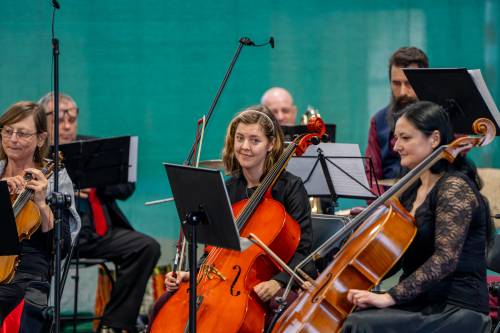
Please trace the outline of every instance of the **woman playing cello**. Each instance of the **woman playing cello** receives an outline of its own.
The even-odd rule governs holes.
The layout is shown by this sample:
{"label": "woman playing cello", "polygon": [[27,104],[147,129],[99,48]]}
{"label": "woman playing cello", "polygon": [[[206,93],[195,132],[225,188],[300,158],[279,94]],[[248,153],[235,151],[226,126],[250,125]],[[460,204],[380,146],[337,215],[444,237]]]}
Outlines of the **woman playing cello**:
{"label": "woman playing cello", "polygon": [[[232,177],[226,181],[227,188],[230,199],[233,204],[242,200],[250,198],[257,187],[283,152],[283,133],[271,111],[264,106],[254,106],[246,109],[238,114],[230,123],[227,130],[223,152],[223,160],[226,170]],[[299,245],[288,264],[293,267],[310,252],[312,237],[310,207],[306,191],[300,178],[284,171],[277,180],[272,189],[272,197],[283,205],[287,213],[299,224],[301,233]],[[256,295],[264,302],[268,302],[275,296],[282,286],[288,282],[289,278],[284,272],[277,274],[270,279],[257,284],[252,288]],[[189,272],[179,272],[175,278],[172,273],[168,273],[165,280],[167,292],[155,306],[155,310],[158,310],[169,296],[178,289],[180,284],[189,280]],[[315,276],[315,269],[313,265],[306,268],[306,273]]]}
{"label": "woman playing cello", "polygon": [[[11,195],[16,195],[27,189],[33,190],[33,203],[38,208],[40,225],[30,238],[22,241],[18,265],[12,280],[0,283],[0,324],[11,311],[24,299],[30,302],[30,297],[36,298],[38,305],[47,304],[50,276],[50,267],[52,252],[52,230],[54,226],[54,214],[46,202],[46,198],[52,191],[53,185],[52,180],[48,180],[41,170],[43,159],[47,155],[48,147],[46,115],[38,104],[30,102],[18,102],[10,107],[0,118],[1,145],[0,150],[0,180],[6,181]],[[70,242],[70,233],[76,232],[79,224],[79,218],[72,203],[71,209],[64,212],[68,218],[62,219],[70,224],[63,223],[63,234],[66,250]],[[73,194],[72,184],[65,170],[60,170],[60,192]],[[31,332],[35,332],[41,329],[32,322],[30,327],[24,329]]]}
{"label": "woman playing cello", "polygon": [[[491,229],[488,205],[479,193],[480,183],[475,167],[460,154],[452,164],[443,159],[421,175],[419,180],[401,196],[401,202],[416,219],[417,235],[400,262],[403,273],[399,283],[385,293],[379,294],[368,291],[350,289],[347,298],[361,310],[351,314],[344,323],[342,332],[488,332],[490,324],[487,293],[485,252],[488,235]],[[438,147],[450,143],[453,139],[452,129],[446,112],[439,106],[429,102],[418,102],[405,108],[395,127],[395,150],[400,154],[402,168],[413,169]]]}

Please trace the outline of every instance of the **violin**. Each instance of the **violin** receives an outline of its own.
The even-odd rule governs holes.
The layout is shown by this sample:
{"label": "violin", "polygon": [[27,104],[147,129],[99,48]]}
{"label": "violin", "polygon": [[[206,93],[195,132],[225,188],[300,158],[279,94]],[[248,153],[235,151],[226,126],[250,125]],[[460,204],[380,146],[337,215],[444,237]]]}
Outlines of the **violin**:
{"label": "violin", "polygon": [[[253,291],[253,287],[261,282],[269,280],[282,269],[261,247],[254,244],[243,252],[217,248],[212,248],[200,268],[197,278],[197,324],[199,332],[263,332],[267,310],[265,305]],[[273,199],[271,195],[272,186],[281,174],[293,154],[300,155],[313,143],[317,144],[326,131],[323,121],[317,118],[309,123],[308,128],[314,134],[304,134],[288,145],[278,160],[262,181],[250,199],[245,199],[232,205],[241,238],[254,234],[286,263],[293,257],[300,240],[300,225],[290,217],[281,203]],[[182,283],[180,287],[161,308],[151,324],[151,332],[187,332],[189,312],[188,283]]]}
{"label": "violin", "polygon": [[400,204],[398,197],[407,190],[409,186],[415,182],[423,172],[443,158],[451,162],[462,152],[474,147],[485,146],[495,138],[495,125],[488,119],[480,118],[473,123],[473,131],[480,136],[468,136],[459,138],[447,145],[440,146],[392,187],[296,267],[299,268],[304,262],[329,251],[329,247],[355,230],[344,246],[336,255],[334,259],[313,283],[313,287],[305,291],[292,303],[278,320],[273,328],[272,333],[290,332],[338,332],[349,314],[354,310],[354,306],[347,298],[348,291],[352,289],[369,290],[378,284],[404,253],[412,241],[416,233],[413,216]]}
{"label": "violin", "polygon": [[[31,189],[25,188],[17,195],[11,195],[12,208],[15,216],[18,236],[20,242],[26,239],[28,239],[37,231],[41,224],[41,220],[40,211],[37,205],[33,201],[34,191]],[[0,284],[9,283],[12,279],[15,273],[15,269],[19,263],[19,255],[10,255],[8,256],[0,256]],[[49,161],[41,170],[47,179],[52,175],[54,168],[54,161]],[[32,175],[28,173],[23,178],[27,181],[32,180]]]}

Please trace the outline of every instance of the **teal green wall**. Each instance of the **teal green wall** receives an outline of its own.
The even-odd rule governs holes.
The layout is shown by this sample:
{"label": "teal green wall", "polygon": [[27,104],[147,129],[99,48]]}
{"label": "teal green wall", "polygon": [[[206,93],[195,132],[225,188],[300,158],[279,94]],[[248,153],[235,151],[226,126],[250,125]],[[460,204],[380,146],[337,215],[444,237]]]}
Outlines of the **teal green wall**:
{"label": "teal green wall", "polygon": [[[290,88],[301,114],[309,104],[319,109],[324,119],[337,124],[337,142],[359,143],[363,151],[366,146],[369,117],[388,102],[387,59],[394,50],[403,45],[415,45],[427,51],[433,67],[464,67],[481,69],[495,100],[500,101],[500,60],[498,55],[500,39],[500,5],[498,1],[359,1],[271,1],[89,0],[60,0],[62,8],[56,15],[56,33],[61,45],[61,90],[72,95],[81,107],[80,133],[102,136],[138,135],[140,139],[137,191],[131,199],[121,205],[137,229],[161,238],[175,238],[178,230],[177,217],[172,203],[151,208],[142,205],[146,201],[169,196],[170,192],[161,162],[183,162],[193,139],[196,120],[206,113],[242,35],[261,43],[274,35],[277,48],[244,48],[206,133],[202,160],[219,157],[226,125],[233,114],[244,106],[258,102],[263,91],[270,86],[278,85]],[[9,1],[3,0],[0,13],[0,110],[19,100],[36,100],[51,88],[50,1],[19,0]],[[480,167],[500,167],[500,140],[470,154]]]}

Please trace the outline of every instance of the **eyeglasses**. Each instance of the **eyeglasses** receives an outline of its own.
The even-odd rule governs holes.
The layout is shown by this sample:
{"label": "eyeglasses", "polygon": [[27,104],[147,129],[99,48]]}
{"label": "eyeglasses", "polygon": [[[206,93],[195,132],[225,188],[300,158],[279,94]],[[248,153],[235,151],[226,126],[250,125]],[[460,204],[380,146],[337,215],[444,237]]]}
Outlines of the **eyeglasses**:
{"label": "eyeglasses", "polygon": [[2,127],[0,131],[2,138],[6,139],[10,139],[15,134],[16,134],[18,139],[21,139],[26,140],[33,136],[34,135],[38,133],[36,132],[30,133],[25,131],[19,130],[15,130],[9,127]]}
{"label": "eyeglasses", "polygon": [[[79,111],[79,109],[77,108],[69,108],[67,109],[60,109],[59,112],[59,121],[61,122],[63,121],[65,116],[67,116],[67,120],[71,123],[72,123],[76,122]],[[46,113],[47,116],[52,116],[54,112],[52,111]]]}

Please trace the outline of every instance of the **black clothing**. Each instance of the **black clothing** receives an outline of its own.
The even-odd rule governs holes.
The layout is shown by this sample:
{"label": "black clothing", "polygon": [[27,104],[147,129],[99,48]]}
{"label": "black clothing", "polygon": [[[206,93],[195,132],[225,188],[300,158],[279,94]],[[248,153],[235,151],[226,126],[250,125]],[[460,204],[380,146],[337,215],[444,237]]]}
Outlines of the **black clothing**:
{"label": "black clothing", "polygon": [[431,333],[457,333],[461,332],[474,333],[489,333],[491,326],[489,318],[481,313],[450,304],[435,304],[426,306],[421,308],[409,310],[404,308],[398,308],[372,309],[357,311],[350,314],[341,331],[343,333],[408,333],[412,332]]}
{"label": "black clothing", "polygon": [[[0,314],[0,326],[3,321],[18,304],[24,299],[25,303],[22,314],[22,317],[26,317],[25,323],[20,325],[21,330],[30,331],[29,328],[34,328],[33,325],[37,321],[28,314],[26,312],[28,304],[36,304],[37,311],[32,311],[32,313],[38,312],[40,315],[47,306],[47,301],[50,290],[49,277],[43,274],[29,273],[17,271],[13,279],[9,284],[0,284],[0,295],[1,299]],[[38,330],[32,329],[31,332],[45,332],[42,330]],[[41,324],[43,326],[44,319]]]}
{"label": "black clothing", "polygon": [[[53,244],[54,230],[45,233],[41,231],[41,226],[30,238],[21,242],[21,249],[20,262],[17,268],[17,271],[41,275],[48,279],[50,275],[51,262],[53,254],[52,249]],[[70,229],[68,223],[62,223],[61,233],[63,241],[62,254],[62,258],[63,260],[71,245]],[[68,214],[66,210],[63,214]],[[63,221],[67,221],[66,217]]]}
{"label": "black clothing", "polygon": [[[32,333],[46,331],[44,324],[45,319],[40,317],[47,306],[47,301],[50,288],[50,278],[52,274],[51,268],[53,255],[53,238],[54,230],[43,233],[41,226],[30,238],[21,241],[20,261],[12,281],[8,283],[0,284],[0,325],[8,314],[24,299],[25,303],[23,310],[20,330],[23,332],[27,331]],[[74,206],[74,199],[71,206],[63,211],[63,217],[61,225],[62,237],[62,252],[63,258],[70,246],[72,232],[77,233],[80,227],[80,221]],[[59,191],[73,196],[73,187],[66,170],[62,169],[59,173]],[[47,198],[53,191],[53,178],[48,179]],[[4,171],[6,161],[2,160],[0,164],[0,176]]]}
{"label": "black clothing", "polygon": [[160,246],[153,238],[138,232],[114,226],[107,234],[102,237],[97,236],[90,239],[82,238],[78,249],[81,258],[102,258],[112,260],[117,268],[116,280],[112,289],[109,303],[106,306],[101,323],[102,325],[134,331],[137,318],[147,282],[160,256]]}
{"label": "black clothing", "polygon": [[[399,262],[404,272],[399,283],[388,291],[397,304],[392,307],[383,309],[371,309],[355,312],[348,317],[342,329],[343,333],[360,332],[453,332],[462,331],[487,332],[491,322],[484,313],[488,312],[485,253],[489,218],[488,210],[475,184],[464,174],[454,171],[448,171],[437,181],[415,213],[417,233],[412,243]],[[402,195],[401,201],[407,210],[411,211],[420,184],[420,180]]]}
{"label": "black clothing", "polygon": [[[417,228],[417,235],[401,261],[403,272],[400,283],[389,291],[397,303],[411,302],[424,303],[444,302],[484,313],[489,312],[486,278],[486,246],[488,218],[483,200],[476,187],[468,177],[458,172],[450,172],[441,177],[422,204],[415,213]],[[402,199],[403,205],[410,211],[417,191],[409,191]]]}
{"label": "black clothing", "polygon": [[88,200],[77,198],[77,208],[82,220],[82,228],[79,238],[78,251],[80,258],[100,258],[113,260],[117,268],[117,276],[109,302],[106,306],[101,322],[102,325],[134,331],[144,292],[149,278],[160,256],[160,246],[157,241],[150,237],[134,230],[117,204],[115,199],[125,199],[132,195],[135,188],[134,183],[123,184],[103,187],[97,189],[97,195],[105,213],[108,230],[106,234],[102,237],[96,234],[91,210]]}
{"label": "black clothing", "polygon": [[[292,269],[305,258],[310,253],[312,244],[312,224],[310,214],[311,210],[306,190],[300,178],[286,171],[284,171],[274,185],[271,193],[273,198],[283,204],[286,211],[300,226],[301,230],[301,234],[300,241],[296,250],[295,254],[288,264]],[[242,176],[229,178],[226,182],[226,185],[231,203],[235,203],[244,199],[248,199],[256,188],[249,189],[245,178]],[[285,272],[281,272],[272,278],[284,284],[288,283],[290,276]],[[302,269],[309,275],[314,278],[317,273],[313,263],[310,263]]]}

